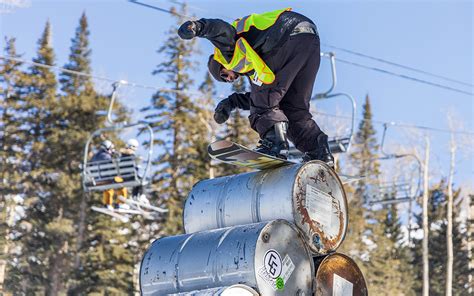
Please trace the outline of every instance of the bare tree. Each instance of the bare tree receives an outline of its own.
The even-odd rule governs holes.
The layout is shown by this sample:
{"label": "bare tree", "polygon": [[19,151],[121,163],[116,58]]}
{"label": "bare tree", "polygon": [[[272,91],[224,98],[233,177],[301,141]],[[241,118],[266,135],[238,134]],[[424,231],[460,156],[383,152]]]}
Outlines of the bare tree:
{"label": "bare tree", "polygon": [[426,135],[425,140],[426,145],[425,148],[425,156],[423,168],[423,199],[422,203],[423,229],[422,254],[423,260],[423,296],[429,296],[429,259],[428,238],[429,234],[428,217],[428,209],[429,187],[429,170],[430,142],[429,138]]}
{"label": "bare tree", "polygon": [[447,230],[446,234],[447,252],[446,280],[446,287],[445,296],[452,296],[452,288],[453,266],[453,246],[452,235],[453,219],[452,215],[453,209],[453,182],[455,162],[456,148],[456,144],[454,134],[451,134],[450,149],[450,167],[448,181],[448,190],[447,213]]}
{"label": "bare tree", "polygon": [[459,116],[456,116],[452,110],[449,110],[447,114],[448,126],[451,131],[450,142],[450,166],[448,178],[448,189],[447,214],[447,230],[446,234],[447,254],[446,281],[445,294],[448,296],[452,296],[453,267],[453,240],[452,236],[453,226],[453,183],[456,161],[457,149],[464,149],[468,154],[472,152],[472,137],[468,137],[460,135],[457,136],[452,132],[457,129],[463,129],[464,124],[458,120]]}

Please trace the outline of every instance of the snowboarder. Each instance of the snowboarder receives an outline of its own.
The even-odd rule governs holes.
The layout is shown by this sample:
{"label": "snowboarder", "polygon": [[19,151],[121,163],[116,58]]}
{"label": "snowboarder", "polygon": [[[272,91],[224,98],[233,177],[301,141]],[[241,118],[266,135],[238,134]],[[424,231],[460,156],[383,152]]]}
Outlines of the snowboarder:
{"label": "snowboarder", "polygon": [[297,148],[304,153],[303,161],[320,160],[334,166],[334,160],[328,145],[328,138],[312,118],[309,107],[313,86],[320,63],[320,42],[316,25],[308,18],[288,8],[261,14],[252,14],[236,20],[231,25],[219,19],[201,19],[197,21],[188,21],[181,25],[177,34],[184,39],[199,37],[208,39],[215,47],[214,54],[209,57],[208,66],[209,71],[216,80],[223,82],[232,82],[240,76],[247,76],[251,83],[251,93],[234,93],[219,103],[215,110],[214,118],[218,124],[224,123],[235,108],[250,110],[250,126],[259,133],[261,139],[255,151],[278,157],[287,158],[289,138]]}

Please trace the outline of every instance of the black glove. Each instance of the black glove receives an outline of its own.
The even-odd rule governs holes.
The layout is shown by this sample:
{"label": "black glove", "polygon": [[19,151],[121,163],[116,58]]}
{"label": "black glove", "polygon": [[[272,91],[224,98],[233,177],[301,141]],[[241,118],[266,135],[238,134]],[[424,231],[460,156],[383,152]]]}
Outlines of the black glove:
{"label": "black glove", "polygon": [[178,30],[178,35],[183,39],[191,39],[197,36],[200,31],[202,27],[202,24],[196,21],[186,21],[186,22],[182,24]]}
{"label": "black glove", "polygon": [[220,101],[215,109],[214,117],[215,121],[219,124],[221,124],[228,120],[232,111],[236,108],[235,107],[230,97],[227,98]]}

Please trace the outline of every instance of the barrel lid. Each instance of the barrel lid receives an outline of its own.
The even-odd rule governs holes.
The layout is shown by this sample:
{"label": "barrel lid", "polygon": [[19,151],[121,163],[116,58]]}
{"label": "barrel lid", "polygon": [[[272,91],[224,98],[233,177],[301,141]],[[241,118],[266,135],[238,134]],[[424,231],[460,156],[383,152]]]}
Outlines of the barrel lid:
{"label": "barrel lid", "polygon": [[259,235],[255,250],[254,266],[258,292],[262,295],[311,295],[314,273],[314,267],[312,258],[309,253],[302,236],[295,226],[286,220],[278,219],[270,222],[263,228]]}
{"label": "barrel lid", "polygon": [[364,296],[368,295],[367,286],[363,275],[357,265],[352,259],[345,255],[340,253],[334,253],[323,257],[315,258],[315,263],[317,270],[315,280],[315,296],[338,295],[343,295]]}
{"label": "barrel lid", "polygon": [[326,254],[335,251],[343,241],[346,233],[348,219],[346,195],[342,183],[334,170],[323,162],[319,161],[312,161],[301,165],[296,176],[293,191],[293,208],[295,215],[295,222],[297,227],[301,229],[312,252],[316,254]]}

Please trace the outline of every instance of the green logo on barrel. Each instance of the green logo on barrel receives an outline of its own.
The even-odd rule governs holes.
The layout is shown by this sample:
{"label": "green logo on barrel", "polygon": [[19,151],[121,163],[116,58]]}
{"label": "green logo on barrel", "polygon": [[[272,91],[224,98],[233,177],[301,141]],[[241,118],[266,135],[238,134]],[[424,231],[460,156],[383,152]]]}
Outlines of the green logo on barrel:
{"label": "green logo on barrel", "polygon": [[277,290],[283,290],[284,288],[284,282],[283,278],[279,277],[276,280],[276,286]]}

